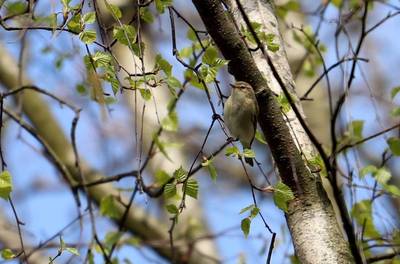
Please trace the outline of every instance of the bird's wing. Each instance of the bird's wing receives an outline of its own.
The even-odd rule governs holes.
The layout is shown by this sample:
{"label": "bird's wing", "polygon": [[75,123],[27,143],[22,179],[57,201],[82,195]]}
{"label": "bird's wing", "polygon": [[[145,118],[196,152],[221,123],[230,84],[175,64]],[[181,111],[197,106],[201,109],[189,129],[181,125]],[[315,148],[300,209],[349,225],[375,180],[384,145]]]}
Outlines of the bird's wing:
{"label": "bird's wing", "polygon": [[254,139],[257,126],[257,119],[258,113],[259,111],[257,101],[255,105],[256,110],[254,115],[252,115],[252,121],[251,119],[253,126],[253,135],[252,139],[250,143],[250,147]]}

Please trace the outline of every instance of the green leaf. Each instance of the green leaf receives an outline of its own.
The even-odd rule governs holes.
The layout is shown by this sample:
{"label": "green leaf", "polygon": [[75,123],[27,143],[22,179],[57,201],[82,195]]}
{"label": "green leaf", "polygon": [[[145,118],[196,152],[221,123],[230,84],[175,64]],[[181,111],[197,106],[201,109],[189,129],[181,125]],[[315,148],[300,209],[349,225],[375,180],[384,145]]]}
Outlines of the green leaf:
{"label": "green leaf", "polygon": [[96,13],[94,12],[90,12],[86,13],[83,17],[83,20],[84,24],[91,24],[95,22],[96,20]]}
{"label": "green leaf", "polygon": [[67,26],[68,29],[75,33],[81,33],[79,32],[83,31],[83,24],[81,20],[81,14],[79,13],[77,13],[68,21]]}
{"label": "green leaf", "polygon": [[253,207],[255,208],[252,208],[250,216],[250,218],[254,218],[255,217],[259,214],[260,210],[258,207]]}
{"label": "green leaf", "polygon": [[383,168],[379,168],[373,175],[377,182],[381,184],[385,184],[389,181],[392,176],[390,172],[390,171],[386,170],[388,169]]}
{"label": "green leaf", "polygon": [[119,242],[124,233],[120,232],[110,231],[112,232],[108,232],[105,237],[104,242],[107,247],[111,247]]}
{"label": "green leaf", "polygon": [[315,172],[318,171],[320,172],[321,176],[326,177],[327,177],[327,172],[325,166],[325,165],[321,156],[319,155],[315,155],[315,156],[308,160],[308,165],[311,171]]}
{"label": "green leaf", "polygon": [[186,37],[193,42],[197,41],[197,38],[195,33],[190,27],[187,32]]}
{"label": "green leaf", "polygon": [[1,257],[5,260],[9,260],[15,258],[16,256],[11,249],[5,248],[6,249],[2,249],[0,252],[1,252]]}
{"label": "green leaf", "polygon": [[167,76],[171,76],[172,72],[172,65],[159,54],[156,57],[155,62],[156,60],[156,67],[157,67],[163,71]]}
{"label": "green leaf", "polygon": [[164,129],[167,131],[176,132],[178,129],[179,124],[178,117],[176,111],[172,111],[162,120],[161,124],[163,129]]}
{"label": "green leaf", "polygon": [[199,73],[202,79],[207,83],[213,82],[215,80],[217,73],[217,68],[208,66],[203,64],[203,65],[200,66]]}
{"label": "green leaf", "polygon": [[215,166],[213,164],[213,159],[208,159],[210,160],[205,160],[202,164],[203,167],[207,167],[208,170],[211,178],[215,183],[217,179],[217,172]]}
{"label": "green leaf", "polygon": [[398,87],[394,87],[391,91],[391,98],[393,99],[400,91],[400,86],[396,86]]}
{"label": "green leaf", "polygon": [[0,197],[6,200],[8,200],[10,194],[13,188],[12,182],[12,178],[11,174],[7,171],[4,171],[0,173]]}
{"label": "green leaf", "polygon": [[230,147],[226,148],[225,153],[226,156],[230,156],[239,157],[240,153],[239,149],[235,146]]}
{"label": "green leaf", "polygon": [[176,78],[173,76],[168,76],[167,81],[168,86],[172,87],[173,88],[181,88],[182,86],[181,82]]}
{"label": "green leaf", "polygon": [[267,46],[268,50],[269,50],[273,52],[274,52],[278,51],[280,46],[278,45],[280,44],[274,43],[268,43]]}
{"label": "green leaf", "polygon": [[65,250],[66,250],[74,255],[78,256],[80,255],[78,249],[77,249],[73,247],[66,247]]}
{"label": "green leaf", "polygon": [[111,218],[116,218],[114,219],[120,218],[121,215],[118,209],[115,199],[115,197],[111,195],[109,195],[107,196],[102,198],[100,204],[100,211],[101,215],[107,216]]}
{"label": "green leaf", "polygon": [[389,184],[382,184],[382,188],[387,192],[392,195],[400,197],[400,190],[397,186]]}
{"label": "green leaf", "polygon": [[366,176],[368,174],[374,174],[376,173],[378,169],[377,170],[376,166],[373,165],[369,165],[365,167],[360,170],[360,177],[362,178]]}
{"label": "green leaf", "polygon": [[279,104],[282,112],[286,114],[287,113],[291,110],[291,107],[289,102],[285,95],[282,92],[277,98]]}
{"label": "green leaf", "polygon": [[242,210],[238,213],[240,214],[244,213],[244,212],[252,210],[254,207],[255,209],[255,205],[253,204],[250,205],[245,207],[241,209]]}
{"label": "green leaf", "polygon": [[164,190],[164,195],[166,199],[168,199],[174,197],[177,193],[176,184],[174,183],[169,183],[165,185]]}
{"label": "green leaf", "polygon": [[162,185],[163,185],[170,181],[171,177],[172,178],[166,171],[162,170],[157,170],[155,174],[155,180],[157,184]]}
{"label": "green leaf", "polygon": [[15,2],[7,1],[7,14],[5,15],[10,16],[22,14],[27,11],[28,6],[26,2],[24,1],[17,1]]}
{"label": "green leaf", "polygon": [[110,66],[112,59],[110,54],[105,52],[97,51],[92,55],[92,59],[94,62],[96,67],[103,67],[105,68]]}
{"label": "green leaf", "polygon": [[400,115],[400,107],[395,107],[397,108],[392,109],[390,113],[393,117],[396,117]]}
{"label": "green leaf", "polygon": [[76,86],[76,90],[79,94],[83,95],[87,95],[88,92],[84,84],[77,84]]}
{"label": "green leaf", "polygon": [[360,226],[364,227],[364,236],[369,238],[373,238],[380,237],[379,233],[376,229],[373,222],[372,215],[372,208],[371,201],[369,200],[362,200],[354,205],[351,211],[351,214],[358,224]]}
{"label": "green leaf", "polygon": [[140,10],[139,15],[140,13],[140,17],[144,22],[148,23],[152,23],[154,20],[154,18],[152,14],[149,9],[150,8],[145,7],[141,7]]}
{"label": "green leaf", "polygon": [[202,62],[211,66],[215,65],[214,64],[214,62],[218,56],[218,52],[216,48],[212,46],[209,46],[204,53],[203,57],[202,58]]}
{"label": "green leaf", "polygon": [[340,4],[341,5],[343,0],[332,0],[331,3],[338,8],[339,6],[340,8]]}
{"label": "green leaf", "polygon": [[184,181],[186,177],[188,172],[182,168],[182,165],[181,167],[174,171],[173,176],[178,182],[180,182]]}
{"label": "green leaf", "polygon": [[294,195],[291,189],[287,185],[282,182],[278,182],[274,187],[274,193],[273,198],[276,205],[279,208],[285,212],[287,212],[288,208],[288,202],[294,199]]}
{"label": "green leaf", "polygon": [[197,180],[191,178],[187,181],[185,189],[186,193],[186,194],[196,199],[197,199],[198,195],[198,191],[199,187]]}
{"label": "green leaf", "polygon": [[155,0],[155,4],[156,8],[159,13],[164,13],[166,7],[171,6],[173,1],[171,0]]}
{"label": "green leaf", "polygon": [[168,204],[167,206],[166,204],[166,209],[169,213],[174,214],[178,214],[179,212],[179,211],[176,205],[172,204]]}
{"label": "green leaf", "polygon": [[179,52],[179,57],[184,58],[189,58],[192,54],[193,56],[193,46],[189,46],[189,47],[182,48]]}
{"label": "green leaf", "polygon": [[141,96],[145,101],[149,101],[151,99],[152,95],[150,89],[139,89]]}
{"label": "green leaf", "polygon": [[248,237],[250,231],[251,219],[249,218],[244,218],[241,222],[241,229],[246,238]]}
{"label": "green leaf", "polygon": [[258,130],[257,130],[255,135],[255,139],[261,143],[266,145],[267,143],[265,139],[263,134]]}
{"label": "green leaf", "polygon": [[154,142],[155,144],[163,155],[170,161],[172,161],[167,152],[166,153],[165,145],[166,143],[160,140],[158,136],[155,134],[153,137]]}
{"label": "green leaf", "polygon": [[111,13],[114,18],[114,19],[118,21],[122,16],[121,10],[120,10],[118,6],[111,4],[109,4],[106,0],[105,2],[106,8],[107,8],[110,13]]}
{"label": "green leaf", "polygon": [[244,149],[243,154],[244,157],[249,158],[255,158],[256,155],[255,154],[253,150],[249,149]]}
{"label": "green leaf", "polygon": [[69,3],[70,5],[71,0],[61,0],[61,2],[64,8],[67,9],[69,8]]}
{"label": "green leaf", "polygon": [[135,43],[136,41],[137,34],[136,30],[133,26],[129,25],[123,25],[120,27],[118,26],[114,28],[113,33],[113,37],[120,43],[129,47]]}
{"label": "green leaf", "polygon": [[79,36],[80,40],[86,44],[90,44],[94,42],[95,41],[97,36],[96,35],[96,31],[92,30],[86,30],[80,33],[79,32]]}
{"label": "green leaf", "polygon": [[400,138],[399,138],[392,137],[388,139],[387,142],[392,153],[396,156],[400,156]]}
{"label": "green leaf", "polygon": [[362,134],[364,122],[363,120],[353,120],[349,127],[349,130],[352,136],[356,139],[362,139]]}

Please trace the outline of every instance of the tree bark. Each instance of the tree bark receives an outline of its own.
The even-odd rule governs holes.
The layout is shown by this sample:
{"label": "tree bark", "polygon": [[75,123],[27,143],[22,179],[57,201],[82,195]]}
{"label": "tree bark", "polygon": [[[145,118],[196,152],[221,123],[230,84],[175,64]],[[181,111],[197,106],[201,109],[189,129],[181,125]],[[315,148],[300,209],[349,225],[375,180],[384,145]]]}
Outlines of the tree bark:
{"label": "tree bark", "polygon": [[[291,233],[296,253],[302,263],[353,263],[354,259],[349,249],[349,245],[344,238],[339,227],[331,204],[322,186],[321,179],[317,173],[312,173],[305,162],[316,156],[313,145],[307,136],[297,117],[293,112],[286,114],[289,118],[285,120],[282,114],[278,103],[275,94],[281,94],[284,87],[291,95],[295,96],[293,80],[289,68],[283,44],[278,29],[278,24],[270,4],[266,1],[245,1],[245,12],[251,19],[251,23],[255,21],[263,25],[263,31],[275,34],[280,48],[277,53],[261,53],[260,48],[258,53],[250,52],[237,29],[230,15],[225,9],[220,0],[192,0],[196,7],[209,33],[225,58],[230,61],[228,66],[229,71],[236,79],[250,83],[255,90],[260,110],[258,121],[262,129],[278,168],[282,181],[291,188],[295,195],[295,199],[289,202],[289,208],[286,214],[287,223]],[[237,14],[237,7],[232,3],[231,7],[232,13]],[[301,112],[301,106],[297,104],[297,108]],[[267,56],[272,58],[269,64]],[[236,21],[243,21],[236,16]],[[273,70],[270,63],[275,65]],[[244,28],[248,27],[243,23]]]}

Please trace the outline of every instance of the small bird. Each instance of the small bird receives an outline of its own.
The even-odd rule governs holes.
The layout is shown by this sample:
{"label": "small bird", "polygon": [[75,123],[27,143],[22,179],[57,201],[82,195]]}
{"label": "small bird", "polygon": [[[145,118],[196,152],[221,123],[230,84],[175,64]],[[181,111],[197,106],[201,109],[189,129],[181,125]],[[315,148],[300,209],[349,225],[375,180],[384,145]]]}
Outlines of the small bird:
{"label": "small bird", "polygon": [[[251,85],[246,82],[238,81],[234,85],[230,84],[232,88],[231,94],[225,103],[224,110],[224,121],[232,136],[240,140],[244,150],[247,149],[251,149],[251,145],[255,136],[258,112],[259,112],[258,106],[254,91]],[[246,157],[245,160],[250,166],[253,166],[253,159]]]}

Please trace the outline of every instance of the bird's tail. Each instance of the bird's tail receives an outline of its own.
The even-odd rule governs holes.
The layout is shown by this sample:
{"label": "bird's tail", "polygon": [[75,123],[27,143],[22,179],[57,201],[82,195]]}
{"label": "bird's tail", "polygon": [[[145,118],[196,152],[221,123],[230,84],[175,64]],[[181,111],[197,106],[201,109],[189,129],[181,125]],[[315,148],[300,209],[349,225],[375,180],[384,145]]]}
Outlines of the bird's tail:
{"label": "bird's tail", "polygon": [[248,163],[252,168],[254,164],[253,163],[253,159],[251,158],[245,157],[245,159],[246,163]]}
{"label": "bird's tail", "polygon": [[[252,168],[254,164],[253,162],[253,158],[248,157],[244,157],[245,162],[248,163]],[[246,146],[246,148],[244,144],[243,147],[243,151],[244,153],[246,149],[249,150],[251,150],[251,147],[250,146]]]}

